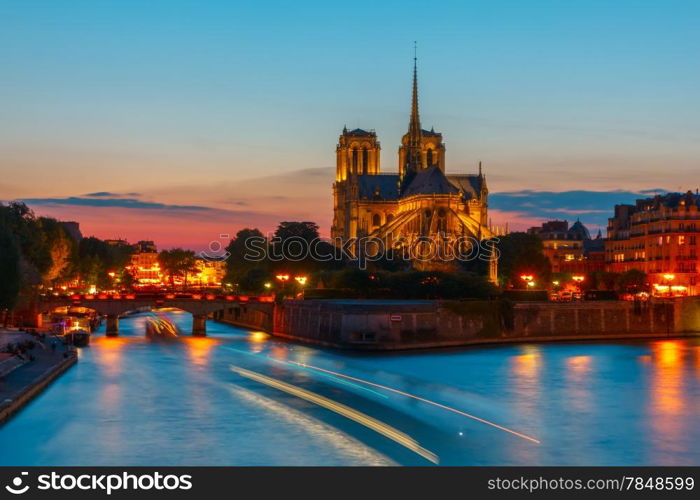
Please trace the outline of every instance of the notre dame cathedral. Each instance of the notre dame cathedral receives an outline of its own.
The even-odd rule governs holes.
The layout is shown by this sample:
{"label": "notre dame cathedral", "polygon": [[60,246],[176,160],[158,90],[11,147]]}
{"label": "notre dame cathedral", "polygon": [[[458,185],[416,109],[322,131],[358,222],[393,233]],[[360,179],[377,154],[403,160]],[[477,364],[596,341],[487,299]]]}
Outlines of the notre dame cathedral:
{"label": "notre dame cathedral", "polygon": [[[381,239],[387,249],[410,245],[419,238],[437,242],[451,238],[470,237],[480,241],[493,236],[488,226],[487,207],[488,188],[480,166],[478,174],[445,174],[445,148],[441,133],[422,129],[419,114],[416,58],[414,60],[412,103],[408,131],[403,137],[398,153],[398,173],[380,173],[380,143],[375,132],[360,129],[350,130],[344,128],[337,145],[337,166],[336,181],[333,186],[334,200],[334,215],[331,235],[336,242],[369,236]],[[495,260],[491,266],[492,279],[495,272]]]}

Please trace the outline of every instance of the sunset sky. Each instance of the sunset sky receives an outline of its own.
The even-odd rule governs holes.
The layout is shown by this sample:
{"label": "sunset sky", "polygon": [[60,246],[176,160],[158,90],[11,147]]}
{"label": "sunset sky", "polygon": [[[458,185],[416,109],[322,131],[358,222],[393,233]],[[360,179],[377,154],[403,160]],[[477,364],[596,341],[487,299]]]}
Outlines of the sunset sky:
{"label": "sunset sky", "polygon": [[179,245],[197,248],[248,225],[271,231],[280,220],[314,220],[327,235],[331,220],[336,139],[344,126],[376,129],[382,144],[382,171],[396,172],[398,143],[408,124],[413,40],[418,42],[420,102],[423,126],[444,133],[448,173],[474,172],[482,160],[491,192],[489,211],[494,222],[520,229],[553,218],[580,219],[594,230],[604,225],[615,204],[666,190],[694,190],[700,186],[700,3],[696,0],[570,0],[423,2],[258,2],[151,0],[0,0],[0,200],[24,199],[38,214],[80,221],[84,235],[156,240],[160,247]]}

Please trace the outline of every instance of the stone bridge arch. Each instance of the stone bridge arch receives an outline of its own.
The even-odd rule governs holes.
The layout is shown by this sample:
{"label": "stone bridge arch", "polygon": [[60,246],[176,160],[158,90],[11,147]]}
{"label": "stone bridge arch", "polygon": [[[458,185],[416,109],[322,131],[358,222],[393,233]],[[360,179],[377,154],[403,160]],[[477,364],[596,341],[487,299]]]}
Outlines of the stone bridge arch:
{"label": "stone bridge arch", "polygon": [[83,307],[95,310],[97,314],[106,317],[106,335],[115,336],[119,334],[119,317],[128,312],[146,308],[170,307],[182,310],[191,314],[193,318],[192,329],[192,334],[196,336],[206,336],[206,320],[210,315],[214,315],[216,319],[222,319],[224,310],[239,308],[258,310],[270,316],[270,324],[272,324],[272,304],[268,302],[261,302],[245,297],[228,296],[224,298],[207,299],[203,298],[163,298],[157,297],[141,298],[137,296],[130,298],[97,298],[93,296],[74,296],[70,297],[47,297],[38,302],[39,312],[48,312],[59,307],[69,307],[74,306]]}

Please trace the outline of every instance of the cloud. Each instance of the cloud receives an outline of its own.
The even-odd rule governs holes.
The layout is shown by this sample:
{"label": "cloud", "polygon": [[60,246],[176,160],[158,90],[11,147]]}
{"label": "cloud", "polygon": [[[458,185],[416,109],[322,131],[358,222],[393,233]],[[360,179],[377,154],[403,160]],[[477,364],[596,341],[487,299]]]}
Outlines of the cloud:
{"label": "cloud", "polygon": [[128,196],[129,197],[137,197],[141,194],[133,192],[123,194],[110,192],[106,191],[98,191],[100,192],[88,193],[82,196],[88,197],[99,198],[115,198]]}
{"label": "cloud", "polygon": [[110,193],[99,193],[98,197],[79,197],[49,198],[30,198],[21,200],[30,205],[64,205],[90,207],[113,208],[130,208],[148,210],[207,211],[213,209],[209,207],[193,205],[173,205],[162,203],[144,201],[134,198],[129,198],[99,197],[100,196],[106,196]]}
{"label": "cloud", "polygon": [[[601,191],[575,190],[559,192],[526,190],[490,193],[489,198],[489,208],[495,213],[504,213],[511,216],[517,215],[514,220],[536,220],[543,221],[553,219],[580,219],[585,224],[595,228],[603,228],[607,226],[607,218],[612,217],[615,204],[633,204],[638,198],[645,198],[657,193],[663,193],[667,190],[657,189],[649,189],[641,191],[627,191],[623,190]],[[516,223],[519,229],[525,229],[521,225]]]}

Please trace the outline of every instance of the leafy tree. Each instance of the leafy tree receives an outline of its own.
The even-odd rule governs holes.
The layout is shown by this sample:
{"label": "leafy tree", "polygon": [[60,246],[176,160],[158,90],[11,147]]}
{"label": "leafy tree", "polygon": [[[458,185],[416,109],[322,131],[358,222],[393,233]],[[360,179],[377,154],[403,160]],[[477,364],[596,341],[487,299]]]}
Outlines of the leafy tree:
{"label": "leafy tree", "polygon": [[70,237],[64,228],[57,220],[49,218],[40,218],[39,222],[42,230],[44,242],[49,252],[51,259],[51,265],[46,271],[43,277],[45,282],[53,282],[64,275],[69,272],[72,257],[76,249],[75,241]]}
{"label": "leafy tree", "polygon": [[319,227],[316,223],[307,221],[301,222],[294,222],[284,221],[286,222],[281,222],[275,232],[274,236],[283,242],[288,239],[294,237],[300,238],[308,242],[319,239]]}
{"label": "leafy tree", "polygon": [[187,278],[189,274],[194,273],[198,270],[194,251],[189,250],[185,250],[181,248],[175,248],[170,250],[164,250],[159,253],[158,260],[163,271],[168,277],[172,288],[175,288],[175,278],[179,277],[183,278],[183,289],[187,284]]}
{"label": "leafy tree", "polygon": [[617,288],[620,293],[632,293],[649,292],[649,285],[647,273],[637,269],[631,269],[619,275],[617,283]]}
{"label": "leafy tree", "polygon": [[226,248],[229,255],[226,261],[226,271],[224,282],[231,283],[240,283],[243,277],[252,270],[260,270],[266,273],[269,265],[268,254],[268,243],[261,231],[255,228],[246,228],[239,231]]}
{"label": "leafy tree", "polygon": [[499,280],[504,287],[511,284],[517,287],[522,286],[521,274],[531,274],[539,286],[550,282],[551,274],[551,265],[548,258],[543,254],[543,242],[538,236],[520,232],[515,232],[499,238],[496,247],[499,253],[498,270]]}
{"label": "leafy tree", "polygon": [[110,244],[95,237],[88,237],[82,239],[78,245],[78,249],[73,260],[73,272],[79,276],[81,281],[84,285],[95,285],[99,288],[106,289],[113,287],[113,282],[108,273],[112,272],[119,273],[124,269],[129,262],[134,249],[130,244]]}
{"label": "leafy tree", "polygon": [[0,310],[3,316],[3,324],[6,324],[7,318],[7,311],[13,308],[17,301],[20,289],[20,255],[16,243],[7,229],[0,226]]}

